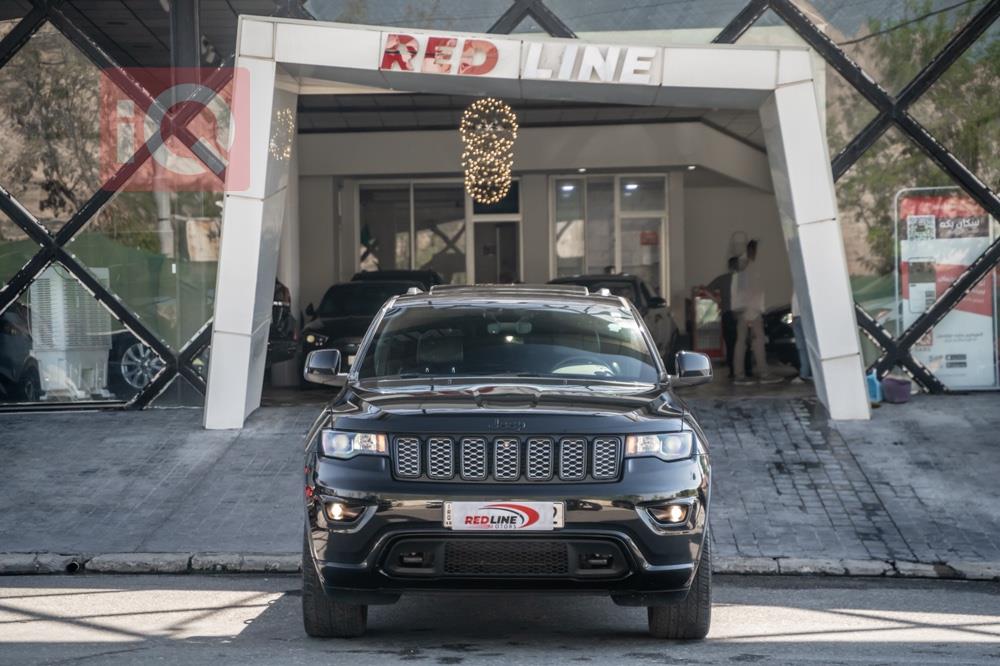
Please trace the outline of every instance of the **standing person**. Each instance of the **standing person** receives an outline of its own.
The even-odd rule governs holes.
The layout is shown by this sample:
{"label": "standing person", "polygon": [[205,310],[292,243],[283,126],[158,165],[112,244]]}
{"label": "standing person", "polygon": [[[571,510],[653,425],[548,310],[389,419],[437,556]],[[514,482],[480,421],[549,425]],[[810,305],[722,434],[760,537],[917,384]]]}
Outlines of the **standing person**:
{"label": "standing person", "polygon": [[793,378],[792,383],[799,384],[811,379],[811,369],[802,321],[800,315],[800,307],[797,296],[797,292],[793,291],[791,304],[792,326],[794,332],[795,342],[799,358],[799,372],[797,377]]}
{"label": "standing person", "polygon": [[727,264],[728,271],[712,280],[707,286],[709,290],[720,293],[721,329],[725,348],[729,379],[734,379],[734,355],[737,332],[737,318],[732,308],[732,290],[733,276],[739,270],[738,257],[729,257]]}
{"label": "standing person", "polygon": [[741,271],[734,274],[732,299],[734,311],[738,312],[736,347],[734,357],[735,382],[739,384],[747,384],[753,381],[746,376],[745,358],[747,343],[747,335],[749,335],[756,369],[755,374],[759,382],[767,384],[779,382],[782,380],[769,374],[766,358],[764,342],[763,317],[765,297],[759,263],[756,261],[758,242],[755,238],[747,243],[745,263]]}

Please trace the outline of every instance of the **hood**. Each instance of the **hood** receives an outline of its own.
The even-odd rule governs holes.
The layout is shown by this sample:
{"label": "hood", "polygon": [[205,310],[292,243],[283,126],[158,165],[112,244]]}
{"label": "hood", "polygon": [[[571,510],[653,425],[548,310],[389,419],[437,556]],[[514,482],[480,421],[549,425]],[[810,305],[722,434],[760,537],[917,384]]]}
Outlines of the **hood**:
{"label": "hood", "polygon": [[303,333],[316,333],[327,336],[332,340],[344,338],[362,338],[374,319],[374,315],[368,316],[320,317],[306,324],[303,328]]}
{"label": "hood", "polygon": [[653,385],[607,383],[573,384],[562,382],[464,382],[450,379],[448,384],[436,384],[395,381],[365,382],[347,388],[347,393],[331,411],[337,428],[394,433],[436,433],[461,435],[538,434],[623,434],[629,432],[671,431],[681,429],[684,408],[669,391]]}

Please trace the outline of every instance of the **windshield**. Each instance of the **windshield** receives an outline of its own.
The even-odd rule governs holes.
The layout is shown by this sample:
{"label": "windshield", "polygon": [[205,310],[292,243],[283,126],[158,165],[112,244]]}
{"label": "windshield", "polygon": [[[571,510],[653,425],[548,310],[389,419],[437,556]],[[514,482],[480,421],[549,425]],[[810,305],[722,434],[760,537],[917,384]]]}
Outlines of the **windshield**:
{"label": "windshield", "polygon": [[317,310],[317,316],[322,317],[374,316],[385,302],[393,296],[405,293],[409,287],[420,286],[414,282],[358,282],[331,286],[324,296]]}
{"label": "windshield", "polygon": [[476,376],[519,376],[564,378],[590,378],[631,382],[656,383],[658,369],[637,321],[631,310],[622,306],[588,303],[554,305],[522,302],[507,304],[485,301],[481,304],[425,304],[393,308],[385,314],[359,367],[359,379],[407,377]]}

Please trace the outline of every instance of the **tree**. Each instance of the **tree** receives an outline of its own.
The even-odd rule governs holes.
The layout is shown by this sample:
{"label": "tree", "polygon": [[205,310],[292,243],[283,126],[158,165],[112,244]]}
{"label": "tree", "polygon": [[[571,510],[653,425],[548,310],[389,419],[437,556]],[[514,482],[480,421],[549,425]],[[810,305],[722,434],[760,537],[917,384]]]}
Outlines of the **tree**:
{"label": "tree", "polygon": [[[910,109],[910,113],[962,162],[994,188],[997,184],[1000,143],[1000,43],[996,26],[974,45]],[[837,183],[842,220],[847,233],[863,231],[867,252],[852,265],[852,274],[887,275],[894,273],[894,196],[899,189],[910,187],[950,186],[956,184],[911,140],[894,127],[885,133]],[[909,0],[904,15],[893,20],[890,26],[876,19],[867,23],[868,38],[852,40],[858,45],[851,53],[867,71],[881,73],[880,83],[890,91],[900,91],[918,70],[940,52],[957,28],[968,21],[977,7],[970,2],[950,13],[934,11],[930,1]],[[874,114],[869,105],[858,101],[860,96],[854,92],[829,99],[831,116],[839,120],[831,123],[832,142],[843,146]]]}

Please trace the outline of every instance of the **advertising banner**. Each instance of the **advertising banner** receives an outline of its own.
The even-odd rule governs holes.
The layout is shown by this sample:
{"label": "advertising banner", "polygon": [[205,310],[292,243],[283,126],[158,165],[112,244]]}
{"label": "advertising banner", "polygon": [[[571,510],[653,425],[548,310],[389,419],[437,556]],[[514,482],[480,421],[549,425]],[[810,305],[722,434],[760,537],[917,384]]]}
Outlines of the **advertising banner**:
{"label": "advertising banner", "polygon": [[[993,241],[991,217],[958,188],[916,188],[898,191],[896,199],[896,216],[898,244],[898,302],[902,332],[921,316]],[[992,388],[997,387],[997,349],[994,275],[990,274],[971,290],[949,314],[913,346],[912,352],[914,357],[929,368],[947,387],[955,389]]]}

